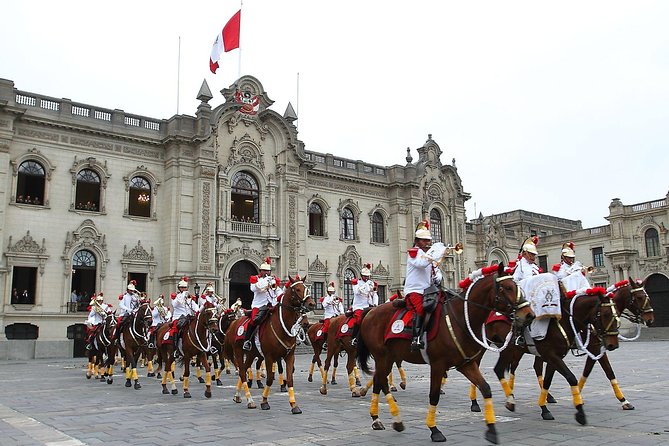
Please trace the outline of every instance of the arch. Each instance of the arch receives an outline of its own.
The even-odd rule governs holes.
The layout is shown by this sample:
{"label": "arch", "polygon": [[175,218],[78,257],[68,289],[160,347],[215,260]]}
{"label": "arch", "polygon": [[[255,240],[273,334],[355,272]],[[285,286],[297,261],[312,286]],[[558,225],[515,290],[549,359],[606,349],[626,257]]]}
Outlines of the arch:
{"label": "arch", "polygon": [[[309,225],[308,232],[309,236],[322,237],[328,237],[327,224],[327,218],[330,207],[325,200],[324,200],[316,194],[307,203],[307,210],[309,218]],[[320,213],[318,212],[318,208],[320,208]]]}
{"label": "arch", "polygon": [[441,211],[435,207],[431,209],[429,214],[430,230],[432,237],[432,243],[443,242],[444,238],[443,227],[443,219]]}
{"label": "arch", "polygon": [[644,231],[644,237],[646,253],[646,257],[658,257],[661,255],[660,248],[659,235],[657,229],[654,227],[650,227]]}
{"label": "arch", "polygon": [[353,298],[352,279],[356,278],[356,273],[350,268],[346,268],[343,272],[343,279],[344,277],[342,291],[345,304],[345,308],[350,308],[353,302]]}
{"label": "arch", "polygon": [[249,281],[249,277],[258,273],[258,267],[248,260],[239,260],[232,265],[228,274],[229,284],[229,297],[228,302],[230,305],[235,302],[239,297],[242,301],[242,304],[244,308],[250,309],[253,298],[253,294],[250,289]]}
{"label": "arch", "polygon": [[33,340],[38,339],[39,335],[39,327],[33,324],[27,323],[13,323],[5,327],[5,335],[8,340]]}
{"label": "arch", "polygon": [[508,266],[509,261],[508,257],[505,251],[501,249],[497,248],[493,248],[490,252],[488,256],[488,265],[495,265],[501,263]]}
{"label": "arch", "polygon": [[385,231],[386,219],[381,212],[377,210],[372,213],[370,221],[371,229],[371,239],[372,243],[379,243],[381,244],[386,243],[386,229]]}
{"label": "arch", "polygon": [[645,281],[645,289],[651,300],[651,304],[654,311],[655,320],[653,325],[654,327],[659,326],[664,327],[669,326],[669,278],[663,274],[655,273],[647,277]]}
{"label": "arch", "polygon": [[106,213],[105,201],[107,184],[110,177],[107,167],[106,162],[102,163],[91,157],[81,160],[77,160],[75,156],[75,162],[70,170],[72,177],[72,192],[70,210],[80,212],[87,212]]}
{"label": "arch", "polygon": [[[12,204],[49,207],[49,192],[52,173],[55,168],[46,157],[42,155],[40,151],[33,147],[25,153],[10,161],[12,168],[12,186],[10,200]],[[29,203],[26,198],[29,194],[31,198]]]}
{"label": "arch", "polygon": [[[89,219],[83,221],[77,229],[71,232],[67,231],[65,244],[62,257],[64,269],[64,275],[70,279],[65,281],[67,288],[62,290],[63,297],[63,307],[67,306],[66,300],[73,289],[82,290],[82,288],[74,285],[81,279],[75,277],[76,273],[73,264],[76,253],[82,250],[89,251],[91,255],[95,258],[95,265],[94,274],[92,269],[85,269],[90,267],[90,263],[81,271],[88,271],[88,292],[104,290],[104,279],[106,275],[106,268],[109,261],[109,257],[107,252],[106,239],[105,235],[101,233],[93,221]],[[81,260],[90,259],[90,255],[82,254]],[[119,285],[125,288],[125,278]]]}
{"label": "arch", "polygon": [[239,170],[231,177],[231,198],[230,203],[231,219],[238,221],[242,221],[256,224],[260,222],[260,189],[258,179],[252,174],[245,170]]}
{"label": "arch", "polygon": [[359,241],[359,234],[357,229],[361,212],[359,207],[352,199],[344,199],[346,200],[341,200],[338,208],[339,224],[339,239],[347,241]]}
{"label": "arch", "polygon": [[123,178],[126,194],[124,212],[124,216],[129,217],[135,217],[150,218],[154,220],[157,218],[156,207],[156,203],[157,191],[160,184],[156,176],[149,171],[144,165],[138,167]]}

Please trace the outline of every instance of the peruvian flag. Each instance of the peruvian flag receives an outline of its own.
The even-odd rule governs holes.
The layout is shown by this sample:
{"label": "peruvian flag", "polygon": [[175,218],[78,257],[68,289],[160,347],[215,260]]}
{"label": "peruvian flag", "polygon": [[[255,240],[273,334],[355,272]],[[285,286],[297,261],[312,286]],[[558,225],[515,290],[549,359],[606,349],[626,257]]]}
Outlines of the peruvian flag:
{"label": "peruvian flag", "polygon": [[219,66],[218,62],[222,53],[224,52],[228,52],[239,47],[240,35],[240,29],[241,9],[236,12],[223,28],[221,33],[218,34],[213,45],[210,57],[210,71],[215,74]]}

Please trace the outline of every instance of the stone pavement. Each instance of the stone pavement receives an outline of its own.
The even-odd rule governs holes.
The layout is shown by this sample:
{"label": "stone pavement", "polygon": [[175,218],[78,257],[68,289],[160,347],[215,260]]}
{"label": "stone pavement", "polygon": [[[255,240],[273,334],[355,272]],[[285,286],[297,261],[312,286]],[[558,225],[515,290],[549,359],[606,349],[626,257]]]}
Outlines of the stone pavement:
{"label": "stone pavement", "polygon": [[[213,387],[212,399],[204,398],[204,385],[191,379],[192,400],[184,399],[182,395],[162,395],[158,379],[146,377],[146,369],[140,369],[141,390],[124,387],[124,380],[117,372],[113,385],[85,379],[85,360],[81,358],[60,360],[0,361],[0,445],[137,445],[317,445],[332,446],[348,444],[362,445],[431,444],[428,429],[424,426],[429,372],[427,366],[406,364],[408,387],[395,393],[406,429],[400,433],[393,431],[387,404],[381,398],[380,415],[388,430],[373,432],[369,415],[369,396],[352,399],[347,388],[343,362],[338,371],[338,385],[329,387],[328,396],[318,394],[319,382],[307,382],[310,355],[296,355],[296,400],[304,414],[291,416],[286,393],[280,393],[275,381],[270,398],[271,410],[249,409],[232,401],[235,381],[231,375],[222,375],[224,387]],[[576,424],[569,388],[562,377],[556,376],[551,391],[559,403],[549,405],[556,421],[543,421],[536,403],[538,392],[530,357],[525,357],[519,368],[516,383],[516,412],[508,412],[504,407],[503,393],[492,371],[495,355],[489,353],[484,357],[482,368],[493,389],[500,443],[510,445],[669,445],[669,405],[667,401],[669,382],[669,341],[622,343],[621,349],[610,354],[621,388],[636,410],[623,412],[600,368],[596,366],[585,388],[584,397],[588,426]],[[468,382],[453,370],[438,408],[437,423],[451,445],[485,445],[483,415],[469,411]],[[575,374],[579,376],[585,359],[569,355],[567,359]],[[253,385],[252,393],[258,406],[262,393]]]}

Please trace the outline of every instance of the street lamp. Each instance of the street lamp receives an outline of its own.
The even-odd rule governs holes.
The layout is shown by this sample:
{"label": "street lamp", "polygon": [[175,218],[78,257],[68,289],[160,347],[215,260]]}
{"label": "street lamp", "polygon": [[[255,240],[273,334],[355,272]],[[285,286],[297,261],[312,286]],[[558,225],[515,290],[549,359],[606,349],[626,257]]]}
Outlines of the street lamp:
{"label": "street lamp", "polygon": [[194,286],[194,291],[197,298],[199,298],[200,287],[198,283],[196,282]]}

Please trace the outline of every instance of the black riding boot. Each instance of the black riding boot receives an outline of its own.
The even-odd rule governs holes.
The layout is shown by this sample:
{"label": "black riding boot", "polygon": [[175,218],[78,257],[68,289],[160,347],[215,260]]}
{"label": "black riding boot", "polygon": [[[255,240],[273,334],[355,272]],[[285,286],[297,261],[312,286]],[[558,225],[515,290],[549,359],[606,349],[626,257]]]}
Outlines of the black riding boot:
{"label": "black riding boot", "polygon": [[356,347],[358,342],[359,324],[355,323],[353,327],[351,336],[352,338],[351,345],[355,347]]}
{"label": "black riding boot", "polygon": [[422,339],[424,324],[424,317],[417,314],[414,314],[412,332],[412,336],[411,351],[417,351],[422,349],[425,347],[424,343]]}
{"label": "black riding boot", "polygon": [[243,349],[247,351],[251,351],[252,349],[252,341],[251,341],[255,332],[255,326],[251,327],[248,327],[248,328],[245,334],[245,339],[243,345]]}

